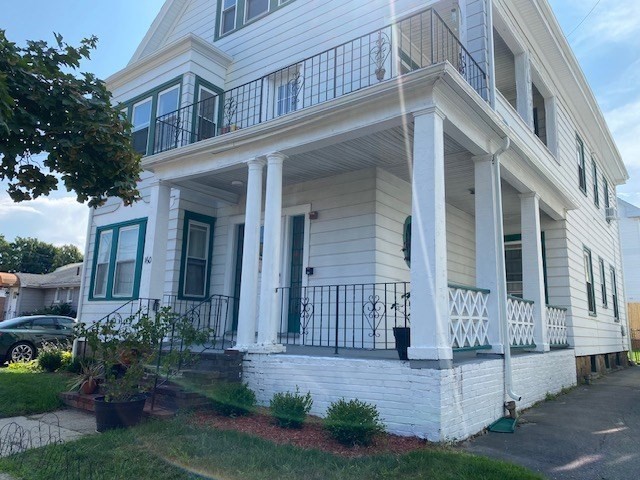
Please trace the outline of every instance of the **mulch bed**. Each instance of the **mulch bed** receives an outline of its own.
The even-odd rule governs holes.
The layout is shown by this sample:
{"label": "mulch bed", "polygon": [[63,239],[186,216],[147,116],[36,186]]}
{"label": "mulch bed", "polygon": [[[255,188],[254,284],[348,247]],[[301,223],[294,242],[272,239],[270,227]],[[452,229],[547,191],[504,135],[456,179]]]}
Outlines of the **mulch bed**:
{"label": "mulch bed", "polygon": [[274,424],[272,418],[263,412],[241,417],[226,417],[210,411],[200,411],[195,414],[191,421],[200,426],[208,426],[222,430],[233,430],[251,435],[257,436],[277,444],[287,444],[306,449],[315,449],[350,458],[381,454],[390,454],[399,455],[424,448],[430,445],[427,441],[414,437],[404,437],[388,434],[382,434],[377,436],[373,444],[365,447],[361,446],[346,446],[339,443],[331,437],[323,428],[320,419],[316,417],[308,417],[301,429],[285,429]]}

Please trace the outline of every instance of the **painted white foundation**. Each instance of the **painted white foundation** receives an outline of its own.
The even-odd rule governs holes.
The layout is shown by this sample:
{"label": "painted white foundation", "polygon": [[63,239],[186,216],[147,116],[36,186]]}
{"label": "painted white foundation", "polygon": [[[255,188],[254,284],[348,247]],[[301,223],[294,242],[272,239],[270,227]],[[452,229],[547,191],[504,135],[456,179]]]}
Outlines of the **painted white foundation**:
{"label": "painted white foundation", "polygon": [[[294,391],[297,387],[304,393],[310,391],[314,401],[311,414],[323,416],[331,402],[341,398],[351,399],[356,398],[376,405],[389,433],[425,438],[431,441],[445,441],[462,440],[482,430],[503,414],[503,360],[499,358],[478,359],[458,364],[453,369],[411,369],[409,363],[395,360],[381,360],[281,355],[246,354],[245,358],[243,378],[256,393],[259,404],[267,405],[275,392]],[[544,398],[547,393],[553,393],[576,384],[575,359],[573,350],[563,350],[542,354],[522,354],[513,357],[514,388],[524,399],[517,404],[519,409],[525,408]]]}

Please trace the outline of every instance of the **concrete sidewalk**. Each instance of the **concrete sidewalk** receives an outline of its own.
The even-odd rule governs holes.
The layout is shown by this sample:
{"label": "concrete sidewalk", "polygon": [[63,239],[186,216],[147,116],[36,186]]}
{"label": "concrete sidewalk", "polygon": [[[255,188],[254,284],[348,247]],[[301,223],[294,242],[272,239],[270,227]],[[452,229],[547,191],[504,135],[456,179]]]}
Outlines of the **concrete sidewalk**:
{"label": "concrete sidewalk", "polygon": [[602,480],[633,479],[640,478],[640,367],[631,367],[607,375],[588,386],[579,386],[567,394],[545,402],[523,413],[515,434],[490,433],[465,442],[462,447],[470,453],[496,458],[521,465],[541,473],[551,479]]}
{"label": "concrete sidewalk", "polygon": [[[95,416],[91,413],[71,409],[41,414],[4,418],[0,418],[0,456],[11,454],[16,449],[23,449],[23,447],[36,448],[47,444],[71,441],[87,435],[96,433]],[[9,443],[14,443],[13,450]]]}

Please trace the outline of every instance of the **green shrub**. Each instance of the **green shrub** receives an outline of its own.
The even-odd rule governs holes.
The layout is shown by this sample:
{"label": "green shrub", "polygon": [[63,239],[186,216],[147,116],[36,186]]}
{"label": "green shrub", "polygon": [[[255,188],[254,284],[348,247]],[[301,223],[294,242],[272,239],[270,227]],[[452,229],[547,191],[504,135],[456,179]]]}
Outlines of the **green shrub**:
{"label": "green shrub", "polygon": [[41,372],[41,368],[39,364],[38,360],[32,360],[28,362],[21,362],[9,363],[7,366],[7,370],[16,373],[37,373]]}
{"label": "green shrub", "polygon": [[44,342],[40,348],[37,359],[39,366],[44,370],[48,372],[54,372],[60,368],[63,364],[65,357],[70,359],[70,345],[66,344]]}
{"label": "green shrub", "polygon": [[286,428],[300,428],[311,408],[313,402],[309,391],[306,395],[301,395],[297,386],[295,393],[287,392],[274,394],[270,402],[270,406],[271,414],[274,418],[279,426]]}
{"label": "green shrub", "polygon": [[253,412],[256,404],[256,397],[254,392],[249,388],[247,384],[235,383],[224,383],[217,384],[206,392],[212,401],[213,408],[219,413],[226,416],[238,416],[247,415]]}
{"label": "green shrub", "polygon": [[384,427],[379,418],[379,414],[375,405],[369,404],[356,399],[348,401],[341,399],[335,402],[332,402],[327,411],[327,415],[324,421],[324,425],[333,438],[346,445],[369,445],[372,441],[374,436],[379,433],[384,431]]}
{"label": "green shrub", "polygon": [[77,355],[74,359],[73,356],[70,361],[67,365],[63,365],[63,367],[67,371],[71,373],[80,374],[82,371],[82,359],[78,356]]}

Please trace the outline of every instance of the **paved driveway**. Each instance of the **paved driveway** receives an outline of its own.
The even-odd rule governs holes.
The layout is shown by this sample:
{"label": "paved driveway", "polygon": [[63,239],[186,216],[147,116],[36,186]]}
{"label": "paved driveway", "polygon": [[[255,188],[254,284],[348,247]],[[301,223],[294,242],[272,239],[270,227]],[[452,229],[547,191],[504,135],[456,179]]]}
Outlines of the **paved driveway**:
{"label": "paved driveway", "polygon": [[466,442],[463,448],[471,453],[509,461],[524,466],[541,473],[551,479],[601,480],[640,479],[640,367],[632,367],[627,369],[611,373],[587,386],[579,386],[567,394],[541,404],[523,414],[519,422],[519,426],[514,434],[489,433]]}

